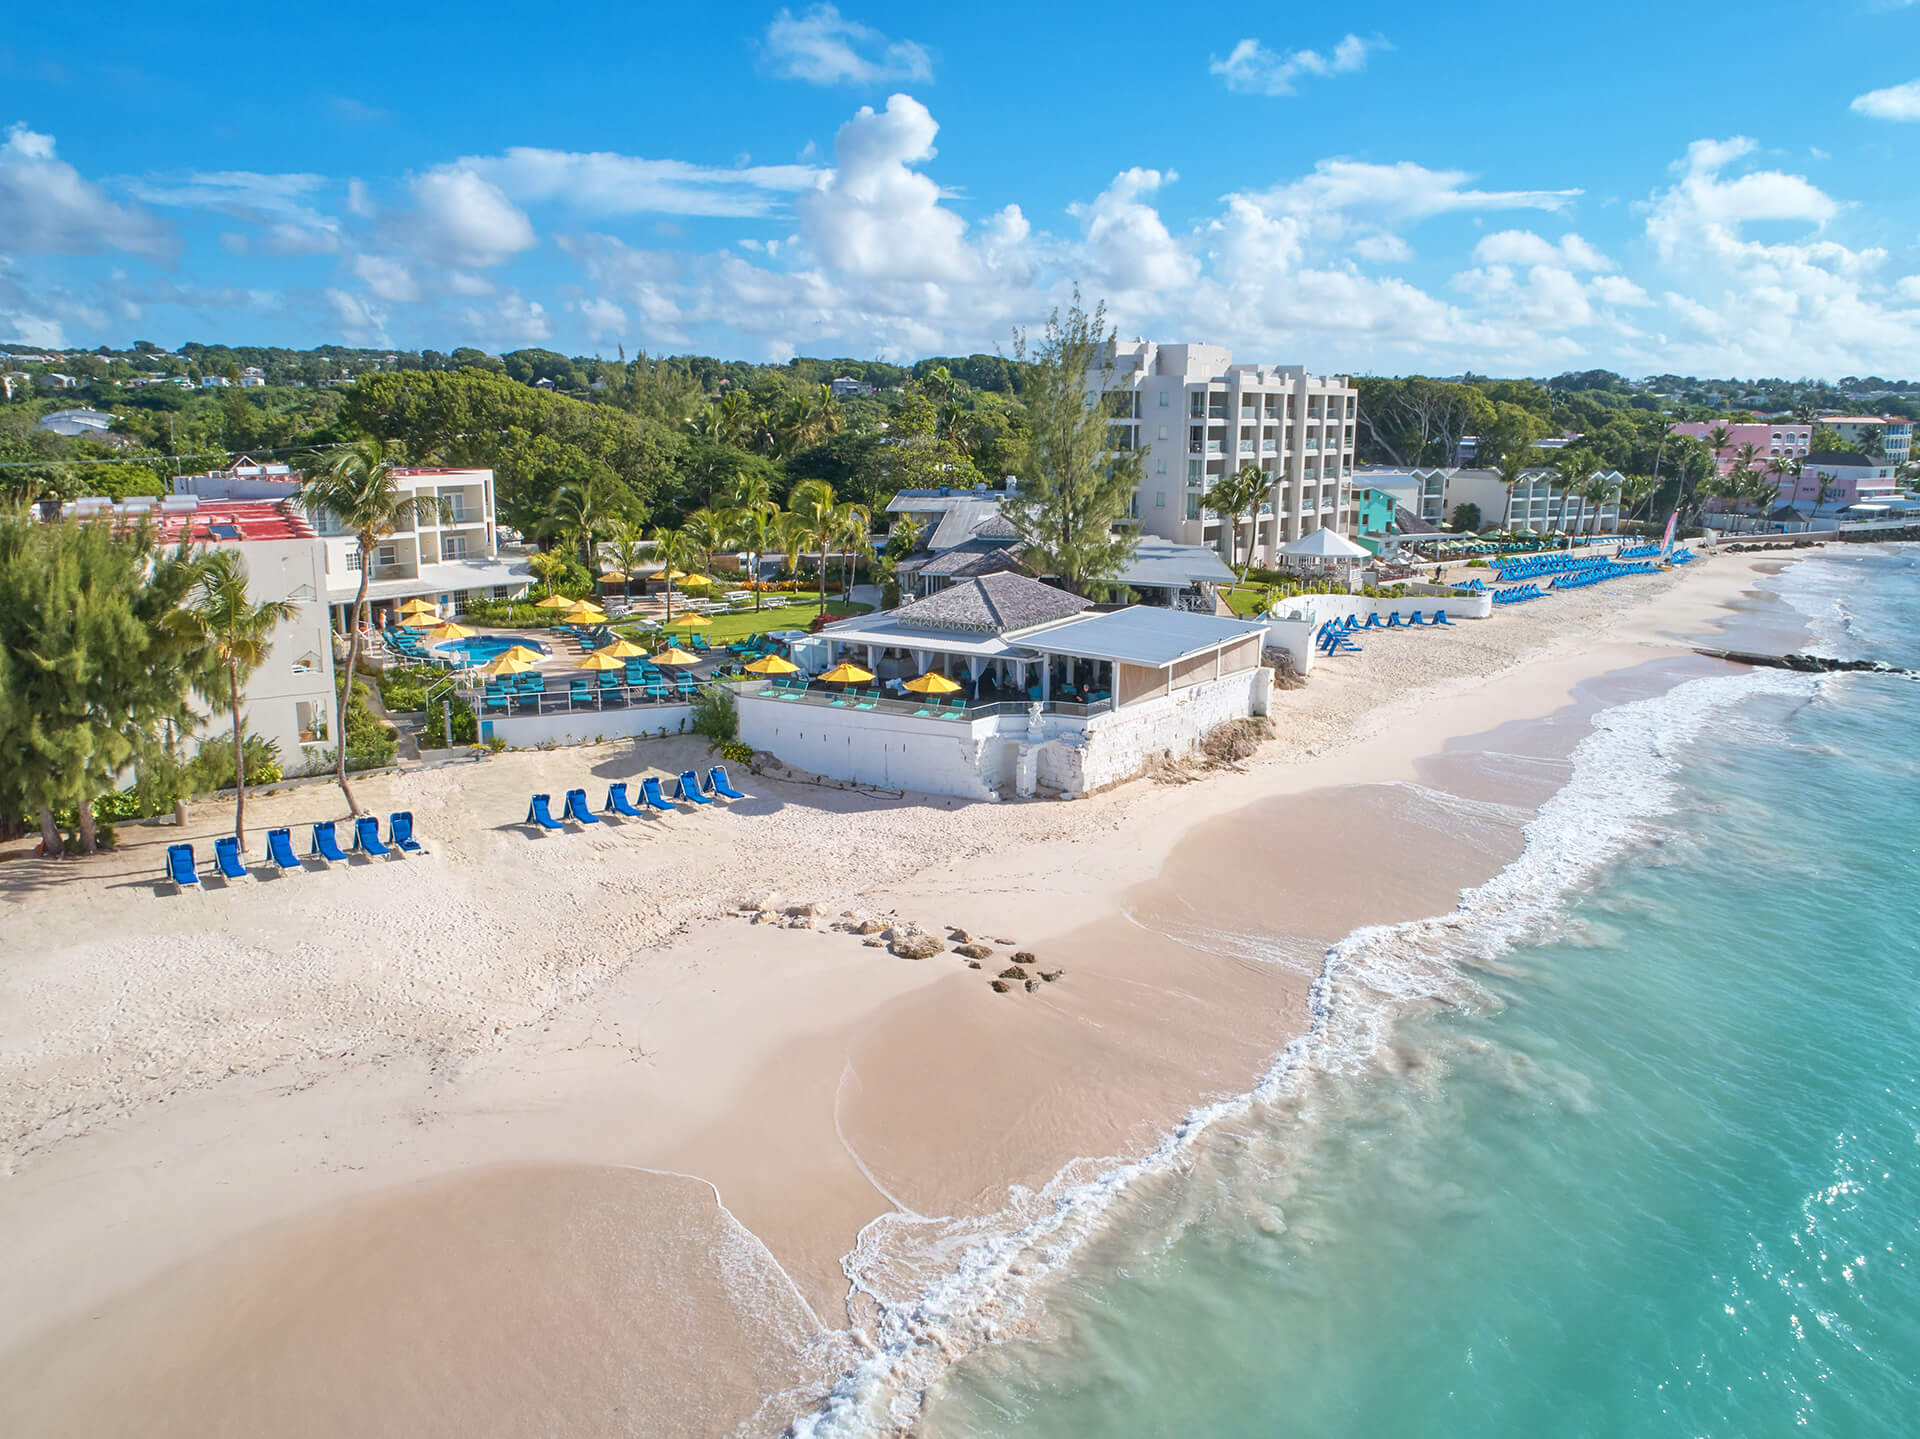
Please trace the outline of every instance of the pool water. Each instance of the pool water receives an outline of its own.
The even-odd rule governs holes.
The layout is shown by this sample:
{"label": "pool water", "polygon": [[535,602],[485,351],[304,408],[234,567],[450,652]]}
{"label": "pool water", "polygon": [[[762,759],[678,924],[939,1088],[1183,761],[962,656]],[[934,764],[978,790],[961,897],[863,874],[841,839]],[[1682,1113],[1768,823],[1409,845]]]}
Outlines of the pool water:
{"label": "pool water", "polygon": [[449,641],[434,646],[432,652],[436,657],[475,665],[489,663],[514,646],[523,646],[538,651],[543,657],[551,653],[547,644],[529,637],[489,635],[477,635],[466,639]]}

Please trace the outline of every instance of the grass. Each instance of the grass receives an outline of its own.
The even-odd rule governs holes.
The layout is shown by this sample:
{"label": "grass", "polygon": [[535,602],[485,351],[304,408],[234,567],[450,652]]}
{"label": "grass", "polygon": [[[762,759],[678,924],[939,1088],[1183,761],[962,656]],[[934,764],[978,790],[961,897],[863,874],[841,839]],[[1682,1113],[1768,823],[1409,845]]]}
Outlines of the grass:
{"label": "grass", "polygon": [[1265,607],[1269,586],[1235,586],[1221,591],[1230,609],[1237,617],[1250,618],[1259,616]]}
{"label": "grass", "polygon": [[[752,610],[710,616],[711,624],[697,632],[711,644],[718,646],[743,640],[751,635],[786,629],[805,630],[818,612],[817,597],[806,605],[783,605],[764,608],[757,614]],[[864,614],[872,610],[870,605],[829,598],[828,613],[840,615]],[[641,632],[631,626],[617,626],[618,631],[638,640]],[[687,630],[675,630],[676,637],[688,634]],[[681,612],[676,604],[676,619]]]}

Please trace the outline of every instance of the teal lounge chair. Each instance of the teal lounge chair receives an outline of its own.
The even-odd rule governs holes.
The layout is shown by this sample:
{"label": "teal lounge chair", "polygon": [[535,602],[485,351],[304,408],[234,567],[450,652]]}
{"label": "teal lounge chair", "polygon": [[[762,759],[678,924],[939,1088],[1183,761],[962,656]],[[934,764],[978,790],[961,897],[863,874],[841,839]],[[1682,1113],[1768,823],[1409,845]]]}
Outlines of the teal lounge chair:
{"label": "teal lounge chair", "polygon": [[423,852],[423,847],[413,835],[413,817],[410,811],[390,813],[388,844],[410,854]]}
{"label": "teal lounge chair", "polygon": [[192,845],[184,842],[168,845],[166,878],[175,884],[178,890],[201,889],[201,884],[197,872],[197,866]]}
{"label": "teal lounge chair", "polygon": [[584,825],[601,823],[601,818],[590,810],[584,788],[576,788],[566,792],[563,813],[563,817]]}
{"label": "teal lounge chair", "polygon": [[644,804],[653,809],[665,812],[675,812],[679,807],[665,798],[661,791],[658,777],[650,776],[642,781],[642,798]]}
{"label": "teal lounge chair", "polygon": [[354,821],[355,849],[376,857],[388,857],[393,852],[380,838],[378,821],[376,816],[360,816]]}
{"label": "teal lounge chair", "polygon": [[603,812],[617,814],[625,817],[644,818],[644,812],[633,805],[628,795],[628,788],[626,782],[616,782],[609,786]]}
{"label": "teal lounge chair", "polygon": [[304,867],[291,850],[290,832],[289,828],[275,828],[267,831],[267,847],[270,860],[282,873],[304,873]]}
{"label": "teal lounge chair", "polygon": [[310,854],[332,863],[344,863],[347,857],[338,846],[335,821],[315,822],[312,828],[312,845]]}
{"label": "teal lounge chair", "polygon": [[531,797],[528,817],[523,823],[537,826],[545,830],[564,830],[564,824],[550,814],[550,796],[546,794],[536,794]]}
{"label": "teal lounge chair", "polygon": [[712,797],[703,793],[694,772],[690,770],[681,773],[676,782],[675,801],[698,805],[710,805],[715,802]]}
{"label": "teal lounge chair", "polygon": [[717,765],[710,768],[707,777],[707,787],[710,791],[730,800],[740,800],[748,798],[745,794],[734,787],[725,768]]}
{"label": "teal lounge chair", "polygon": [[217,867],[222,875],[230,881],[248,877],[248,872],[241,856],[237,837],[229,836],[216,839],[214,847]]}

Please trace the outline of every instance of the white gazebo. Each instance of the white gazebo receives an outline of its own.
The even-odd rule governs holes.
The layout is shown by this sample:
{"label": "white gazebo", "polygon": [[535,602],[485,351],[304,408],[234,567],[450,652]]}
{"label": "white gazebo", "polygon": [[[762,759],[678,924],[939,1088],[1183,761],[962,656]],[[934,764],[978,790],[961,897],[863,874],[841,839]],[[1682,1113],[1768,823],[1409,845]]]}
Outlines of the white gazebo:
{"label": "white gazebo", "polygon": [[1324,525],[1287,543],[1279,548],[1277,555],[1305,566],[1305,562],[1312,562],[1314,567],[1340,568],[1350,580],[1354,565],[1372,561],[1374,557],[1369,551]]}

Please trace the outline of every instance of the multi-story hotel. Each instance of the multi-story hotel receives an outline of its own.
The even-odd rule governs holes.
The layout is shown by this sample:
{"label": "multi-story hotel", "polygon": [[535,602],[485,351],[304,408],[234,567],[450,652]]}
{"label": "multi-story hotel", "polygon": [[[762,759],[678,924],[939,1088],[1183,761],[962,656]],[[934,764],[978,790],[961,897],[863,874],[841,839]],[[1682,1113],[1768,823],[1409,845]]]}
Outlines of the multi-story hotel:
{"label": "multi-story hotel", "polygon": [[[1738,463],[1741,450],[1751,444],[1762,467],[1766,460],[1804,458],[1810,451],[1812,426],[1784,419],[1778,422],[1732,422],[1723,424],[1727,433],[1727,444],[1715,455],[1717,471],[1729,474]],[[1709,433],[1716,428],[1716,422],[1696,422],[1675,423],[1672,433],[1691,437],[1710,445]]]}
{"label": "multi-story hotel", "polygon": [[1833,429],[1846,444],[1856,445],[1870,439],[1878,441],[1879,451],[1887,463],[1896,467],[1910,460],[1914,425],[1913,421],[1897,416],[1847,415],[1821,416],[1818,424]]}
{"label": "multi-story hotel", "polygon": [[1089,376],[1089,386],[1104,391],[1112,419],[1115,448],[1145,452],[1133,513],[1144,533],[1184,544],[1207,544],[1226,556],[1232,545],[1229,522],[1204,510],[1204,495],[1218,481],[1249,463],[1260,467],[1272,484],[1254,523],[1253,563],[1270,563],[1278,547],[1324,526],[1344,535],[1352,528],[1349,499],[1357,418],[1357,391],[1342,377],[1316,376],[1299,366],[1235,363],[1230,350],[1221,346],[1134,341],[1115,344],[1111,366]]}

